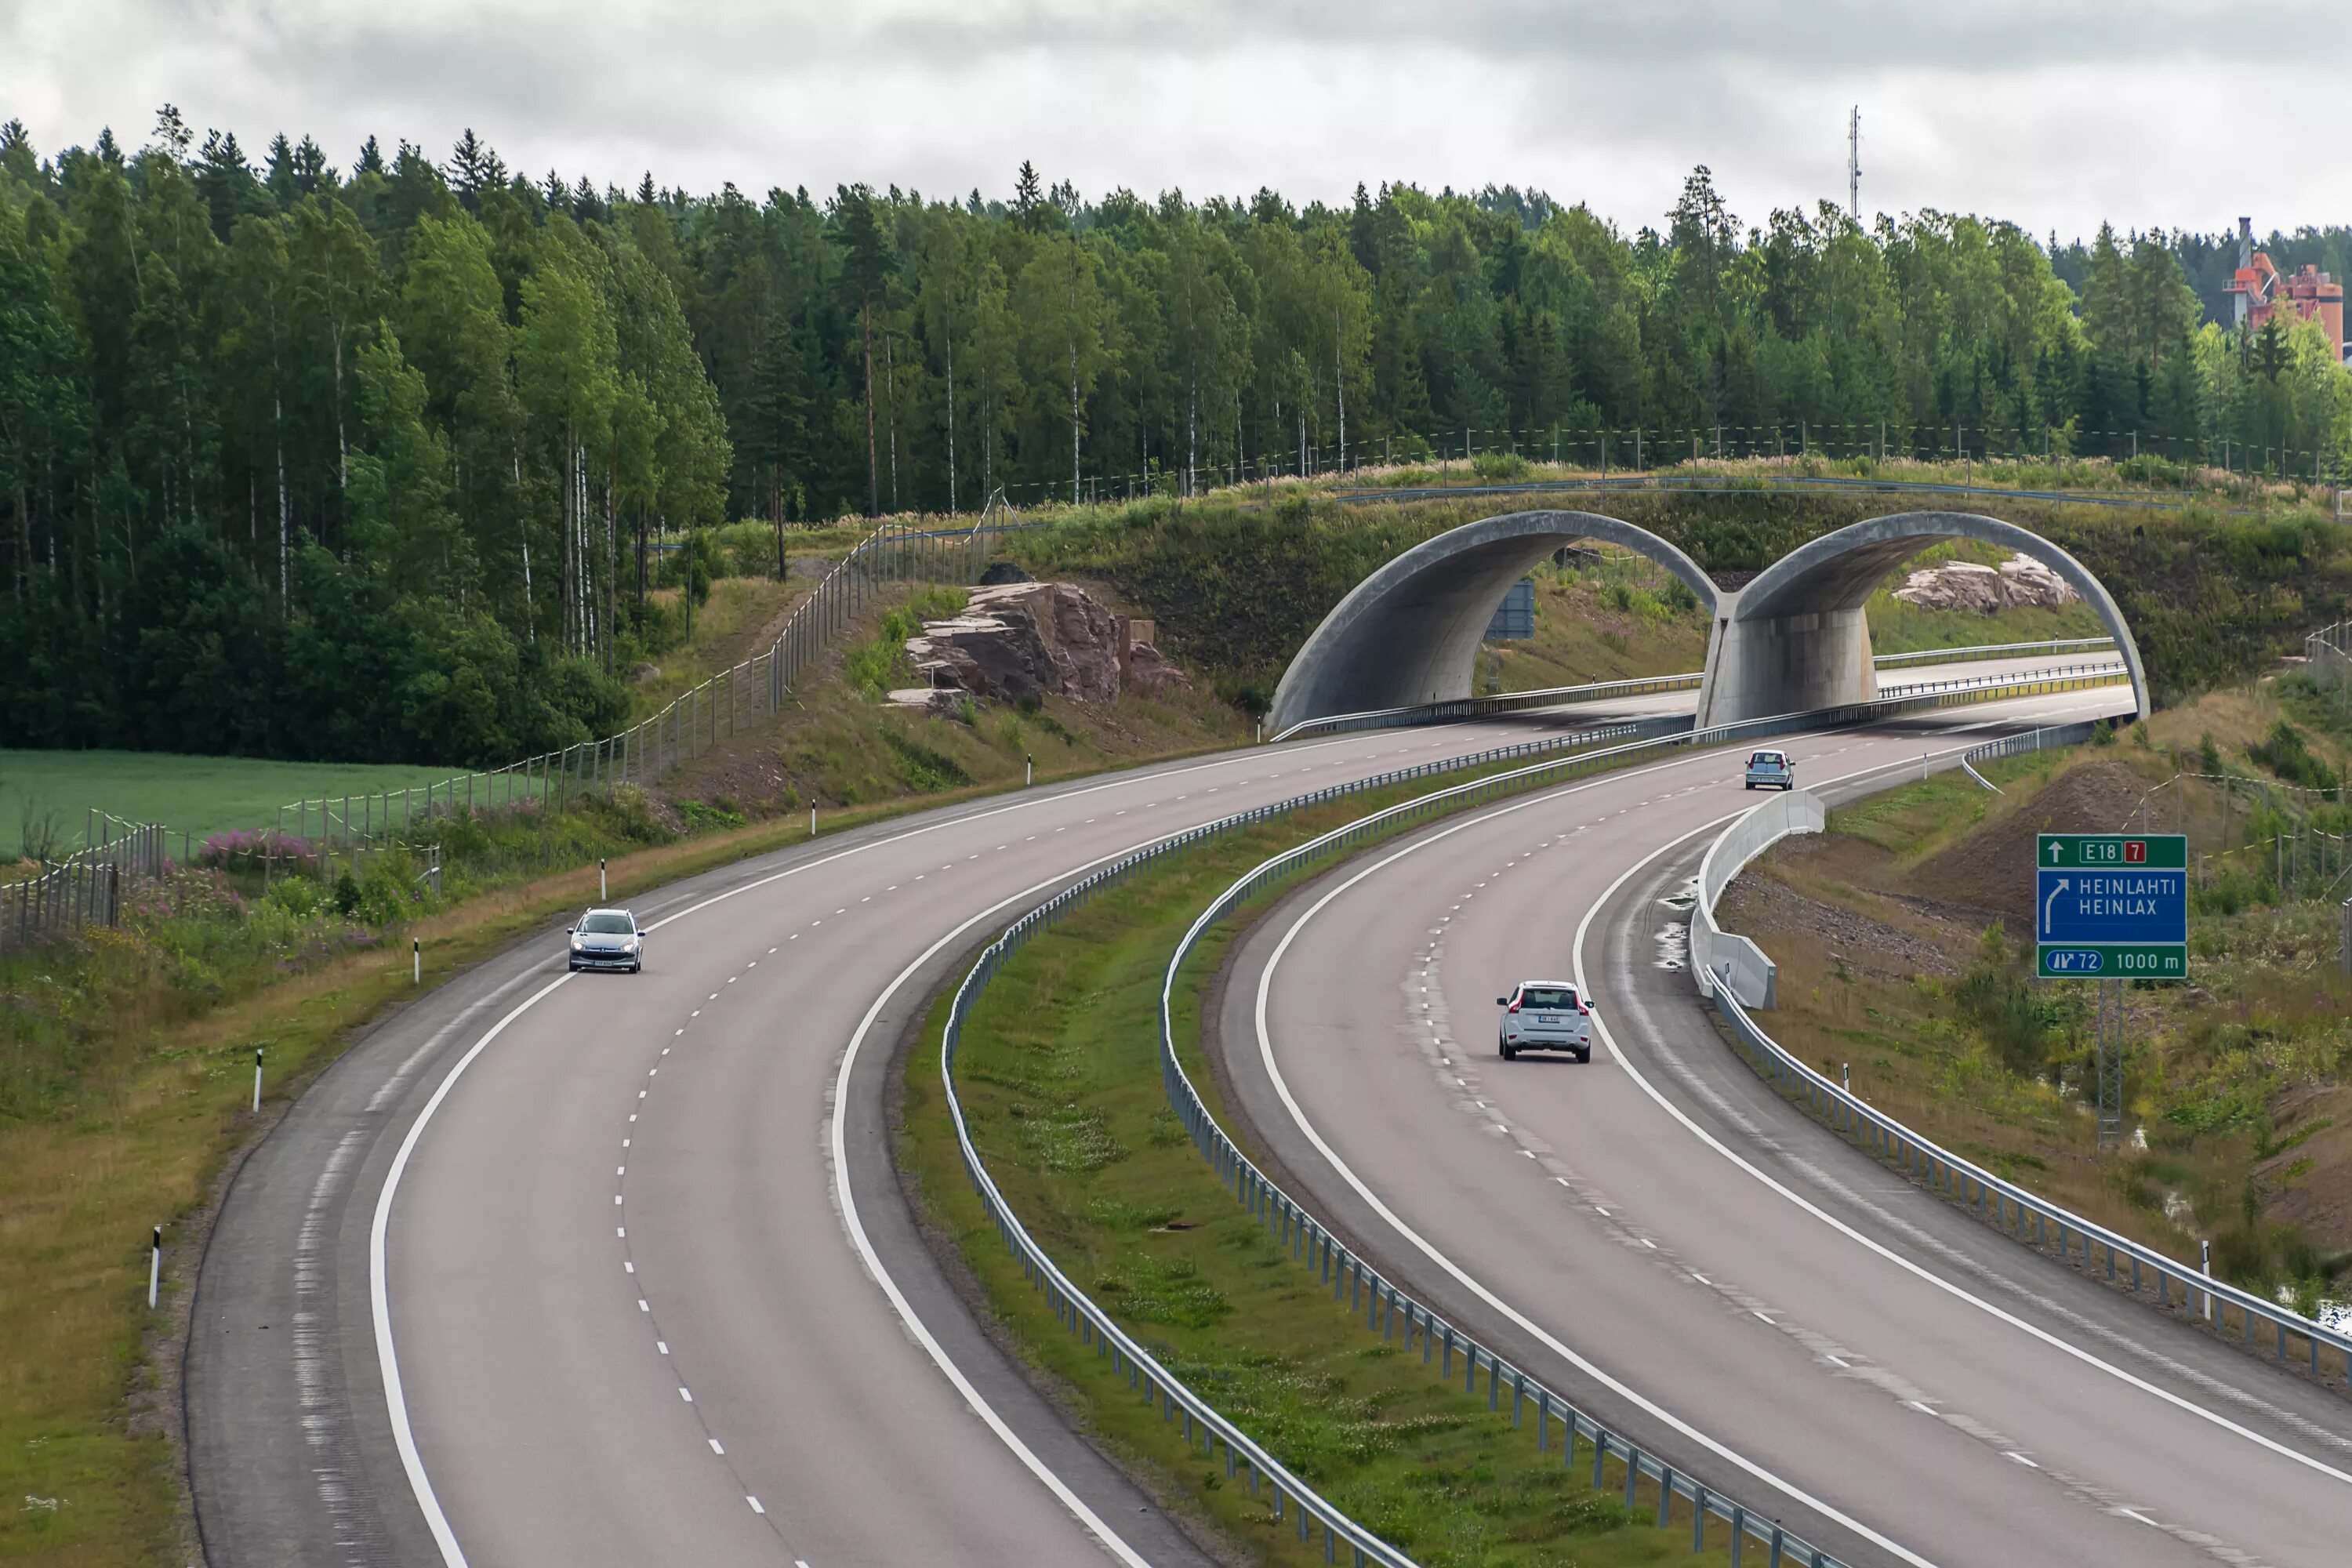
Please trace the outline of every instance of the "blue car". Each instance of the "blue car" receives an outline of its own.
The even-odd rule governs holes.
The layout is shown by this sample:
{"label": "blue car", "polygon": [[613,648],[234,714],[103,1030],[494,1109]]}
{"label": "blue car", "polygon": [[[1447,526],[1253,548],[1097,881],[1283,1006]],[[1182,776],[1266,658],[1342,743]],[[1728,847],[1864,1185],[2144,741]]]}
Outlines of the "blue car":
{"label": "blue car", "polygon": [[1751,790],[1760,787],[1775,787],[1785,791],[1794,789],[1794,764],[1785,752],[1775,750],[1759,750],[1751,753],[1745,768],[1745,788]]}

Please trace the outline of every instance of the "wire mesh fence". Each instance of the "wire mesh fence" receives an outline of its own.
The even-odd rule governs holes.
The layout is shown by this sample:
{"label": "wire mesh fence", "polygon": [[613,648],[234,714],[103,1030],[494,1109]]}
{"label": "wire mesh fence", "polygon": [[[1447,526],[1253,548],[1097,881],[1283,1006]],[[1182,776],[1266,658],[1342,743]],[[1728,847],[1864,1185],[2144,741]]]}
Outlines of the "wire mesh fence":
{"label": "wire mesh fence", "polygon": [[123,889],[136,880],[162,878],[168,868],[167,831],[162,825],[118,823],[123,831],[113,835],[118,819],[93,813],[93,837],[102,833],[112,834],[33,878],[0,887],[0,946],[26,946],[58,931],[119,924]]}
{"label": "wire mesh fence", "polygon": [[659,711],[620,732],[501,766],[402,790],[302,800],[279,807],[273,832],[293,853],[310,854],[314,846],[384,845],[415,837],[418,827],[436,816],[507,815],[520,810],[558,810],[580,797],[656,782],[740,733],[776,716],[884,584],[908,582],[972,582],[983,571],[995,541],[1028,526],[1000,503],[994,503],[969,528],[926,531],[891,522],[878,528],[832,567],[792,613],[772,646],[684,691]]}

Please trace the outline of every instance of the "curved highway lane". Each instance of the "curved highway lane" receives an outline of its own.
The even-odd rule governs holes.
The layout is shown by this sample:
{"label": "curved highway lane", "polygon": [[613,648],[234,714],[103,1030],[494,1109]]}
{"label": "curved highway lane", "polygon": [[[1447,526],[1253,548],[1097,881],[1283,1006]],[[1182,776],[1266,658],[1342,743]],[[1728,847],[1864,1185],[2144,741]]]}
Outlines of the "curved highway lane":
{"label": "curved highway lane", "polygon": [[[1486,809],[1360,858],[1295,894],[1238,946],[1219,1018],[1218,1048],[1248,1117],[1312,1207],[1538,1374],[1594,1405],[1667,1458],[1781,1517],[1854,1563],[2341,1564],[2352,1507],[2352,1405],[2035,1258],[1835,1142],[1769,1092],[1706,1025],[1677,945],[1699,853],[1730,816],[1748,805],[1734,755],[1714,752]],[[1973,732],[1938,735],[1935,721],[1785,740],[1807,784],[1853,794],[1981,740],[2003,715],[2042,721],[2096,701],[2076,694],[1937,716]],[[1592,1064],[1496,1057],[1494,997],[1519,977],[1584,975],[1593,985],[1606,1035]]]}
{"label": "curved highway lane", "polygon": [[803,1563],[1200,1562],[1187,1542],[1064,1423],[979,1329],[923,1246],[889,1165],[885,1086],[892,1047],[940,978],[1026,906],[1100,859],[1236,810],[1370,773],[1591,722],[1572,713],[1256,748],[946,809],[798,847],[634,900],[651,931],[643,975],[565,974],[558,931],[479,967],[387,1023],[325,1073],[236,1177],[201,1274],[187,1369],[191,1468],[207,1552],[215,1563]]}
{"label": "curved highway lane", "polygon": [[1033,1389],[971,1314],[924,1245],[889,1165],[885,1086],[892,1047],[935,983],[1021,910],[1089,865],[1163,835],[1330,783],[1597,721],[1590,709],[1251,749],[940,810],[793,847],[635,900],[652,933],[643,976],[563,975],[561,933],[548,932],[428,994],[347,1052],[289,1110],[234,1179],[200,1273],[186,1372],[191,1477],[207,1553],[217,1563],[754,1562],[833,1565],[935,1559],[1190,1563],[1191,1545]]}

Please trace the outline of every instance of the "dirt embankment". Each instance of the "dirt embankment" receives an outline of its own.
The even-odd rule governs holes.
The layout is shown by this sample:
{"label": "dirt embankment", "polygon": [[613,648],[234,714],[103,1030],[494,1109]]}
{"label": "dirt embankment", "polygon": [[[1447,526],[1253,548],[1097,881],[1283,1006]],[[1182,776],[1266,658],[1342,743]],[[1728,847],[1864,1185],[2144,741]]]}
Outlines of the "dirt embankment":
{"label": "dirt embankment", "polygon": [[1915,892],[1999,915],[2011,932],[2032,930],[2038,834],[2048,832],[2115,832],[2123,829],[2148,791],[2147,780],[2121,763],[2095,761],[2062,773],[2022,807],[2000,814],[1974,833],[1910,869],[1902,879]]}

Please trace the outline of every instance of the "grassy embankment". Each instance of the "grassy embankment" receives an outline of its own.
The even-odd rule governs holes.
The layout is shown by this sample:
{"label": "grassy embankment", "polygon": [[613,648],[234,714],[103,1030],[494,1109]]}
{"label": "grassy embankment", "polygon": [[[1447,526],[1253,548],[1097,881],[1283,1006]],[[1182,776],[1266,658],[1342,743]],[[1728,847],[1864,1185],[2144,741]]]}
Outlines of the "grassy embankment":
{"label": "grassy embankment", "polygon": [[[1153,1042],[1164,963],[1198,910],[1256,860],[1374,806],[1370,799],[1310,813],[1209,846],[1144,874],[1035,939],[998,974],[965,1026],[958,1082],[974,1139],[1014,1211],[1071,1278],[1193,1388],[1357,1520],[1429,1565],[1615,1565],[1688,1560],[1690,1516],[1678,1507],[1673,1529],[1654,1531],[1655,1493],[1645,1486],[1634,1510],[1622,1508],[1622,1468],[1612,1464],[1607,1489],[1591,1490],[1590,1445],[1564,1465],[1556,1426],[1548,1454],[1501,1412],[1371,1331],[1239,1207],[1201,1159],[1164,1100]],[[938,1065],[943,1000],[908,1059],[900,1150],[931,1211],[1024,1352],[1104,1445],[1144,1476],[1171,1510],[1207,1521],[1261,1562],[1304,1564],[1322,1556],[1273,1520],[1269,1503],[1144,1404],[1093,1350],[1065,1331],[987,1222],[965,1177],[943,1106]],[[1189,958],[1179,998],[1179,1038],[1196,1042],[1200,998],[1240,921],[1224,924]],[[1195,1048],[1187,1065],[1198,1083],[1212,1081]],[[1709,1529],[1710,1557],[1729,1539],[1720,1524]]]}
{"label": "grassy embankment", "polygon": [[[367,1025],[410,996],[407,937],[423,939],[429,982],[480,959],[594,895],[596,857],[611,855],[614,898],[806,837],[805,815],[759,823],[680,797],[690,837],[656,802],[630,799],[489,826],[442,821],[445,898],[413,901],[398,857],[387,858],[345,890],[307,878],[280,879],[268,894],[242,869],[192,871],[137,891],[125,926],[0,957],[0,1497],[38,1500],[0,1510],[0,1558],[110,1565],[183,1561],[184,1480],[158,1364],[195,1262],[180,1222],[198,1218],[226,1160],[258,1128],[245,1110],[253,1047],[268,1050],[269,1115]],[[845,665],[810,684],[797,744],[840,729],[871,749],[839,752],[851,805],[826,807],[824,831],[1019,784],[1023,743],[1035,750],[1041,780],[1097,771],[1150,744],[1197,746],[1237,734],[1240,721],[1171,721],[1148,734],[1125,702],[1098,721],[1055,700],[1035,714],[986,715],[990,764],[948,774],[924,753],[953,759],[979,742],[955,720],[873,712],[856,681],[859,648],[873,653],[886,634],[872,631],[845,650]],[[143,1236],[158,1221],[167,1224],[166,1313],[145,1311]],[[911,756],[915,781],[891,770]],[[871,737],[902,733],[903,749]]]}
{"label": "grassy embankment", "polygon": [[[2210,1239],[2217,1274],[2311,1309],[2345,1294],[2352,1262],[2352,988],[2338,966],[2343,849],[2310,832],[2352,826],[2343,804],[2292,792],[2253,752],[2275,757],[2279,721],[2310,702],[2265,683],[2158,714],[2145,740],[1998,763],[1999,797],[1951,774],[1887,791],[1832,813],[1826,836],[1786,842],[1737,882],[1721,910],[1727,926],[1756,937],[1780,967],[1780,1006],[1766,1022],[1783,1045],[1832,1075],[1849,1062],[1856,1093],[2005,1176],[2191,1264]],[[2192,896],[2190,984],[2136,984],[2126,992],[2125,1100],[2129,1146],[2118,1156],[2097,1153],[2088,988],[2030,979],[2032,836],[2039,831],[2114,830],[2187,831],[2200,888]],[[2298,728],[2303,754],[2343,778],[2345,739]],[[2273,834],[2300,836],[2305,866],[2282,882]],[[2221,786],[2172,775],[2224,770],[2243,783]]]}

